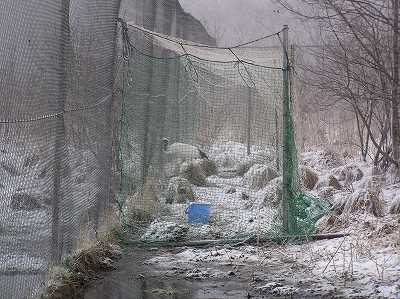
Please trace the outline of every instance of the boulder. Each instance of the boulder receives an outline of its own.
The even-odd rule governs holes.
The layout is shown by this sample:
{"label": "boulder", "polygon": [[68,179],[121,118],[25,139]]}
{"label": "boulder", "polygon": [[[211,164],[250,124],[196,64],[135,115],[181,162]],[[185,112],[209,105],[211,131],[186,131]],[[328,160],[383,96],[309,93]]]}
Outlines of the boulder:
{"label": "boulder", "polygon": [[13,195],[12,194],[11,199],[10,208],[14,210],[19,210],[30,211],[40,209],[43,207],[41,202],[42,202],[41,198],[37,195],[25,193],[17,193]]}
{"label": "boulder", "polygon": [[203,171],[204,175],[207,177],[211,176],[219,174],[218,173],[218,167],[215,161],[214,161],[207,159],[201,159],[197,160],[197,162],[200,166]]}
{"label": "boulder", "polygon": [[40,156],[37,154],[32,154],[25,158],[23,165],[24,168],[31,168],[37,166],[40,161]]}
{"label": "boulder", "polygon": [[279,177],[274,179],[261,191],[263,195],[262,197],[263,199],[262,206],[265,206],[275,208],[279,207],[282,197],[282,189],[283,191],[282,182],[282,177]]}
{"label": "boulder", "polygon": [[259,164],[254,164],[249,170],[246,174],[244,178],[246,184],[248,184],[249,188],[257,191],[263,189],[269,182],[277,177],[278,177],[278,173],[273,169],[265,165]]}
{"label": "boulder", "polygon": [[316,172],[310,168],[304,166],[300,169],[302,181],[304,187],[308,190],[313,190],[319,180],[319,178]]}
{"label": "boulder", "polygon": [[166,203],[172,204],[173,203],[187,203],[187,202],[195,200],[195,196],[192,187],[190,183],[187,179],[180,177],[175,177],[170,179],[167,190],[166,199]]}
{"label": "boulder", "polygon": [[238,162],[233,155],[226,153],[221,153],[215,157],[216,163],[218,167],[218,168],[227,169],[235,169],[236,166]]}
{"label": "boulder", "polygon": [[338,189],[333,188],[335,187],[329,186],[327,186],[329,187],[323,187],[318,191],[317,196],[320,198],[327,200],[331,202],[336,190]]}
{"label": "boulder", "polygon": [[185,240],[189,231],[189,227],[172,222],[153,222],[148,228],[144,235],[141,238],[142,241],[147,241],[156,242],[154,241],[163,242],[177,242]]}
{"label": "boulder", "polygon": [[324,150],[307,152],[302,154],[302,164],[304,165],[322,172],[327,170],[342,166],[344,162],[341,156],[337,153],[332,150],[326,149]]}
{"label": "boulder", "polygon": [[250,197],[247,193],[243,192],[241,194],[241,199],[245,201],[247,201],[251,198]]}
{"label": "boulder", "polygon": [[234,187],[230,187],[227,191],[226,189],[226,194],[233,194],[237,192],[236,188]]}
{"label": "boulder", "polygon": [[0,165],[6,173],[10,174],[9,175],[14,177],[20,175],[19,170],[18,172],[17,167],[10,162],[5,161],[1,161],[3,162],[0,162]]}
{"label": "boulder", "polygon": [[343,181],[345,186],[348,186],[362,179],[364,175],[362,171],[357,165],[353,164],[349,165],[347,165],[342,168],[341,169],[339,173],[338,178],[339,181]]}
{"label": "boulder", "polygon": [[223,173],[227,171],[232,172],[237,176],[241,176],[245,175],[252,166],[256,164],[261,164],[272,163],[275,155],[275,151],[268,148],[256,146],[252,146],[250,155],[247,154],[247,147],[245,144],[234,142],[223,142],[225,143],[215,144],[210,148],[209,153],[210,158],[215,161],[220,171]]}
{"label": "boulder", "polygon": [[332,175],[328,177],[328,187],[331,187],[335,189],[336,190],[342,190],[342,187],[338,180],[337,180],[335,176]]}
{"label": "boulder", "polygon": [[201,164],[201,160],[199,158],[198,160],[194,160],[189,162],[185,162],[180,166],[179,175],[181,177],[185,179],[191,183],[192,184],[198,186],[206,186],[207,182],[206,179],[207,177],[203,168]]}
{"label": "boulder", "polygon": [[392,214],[400,214],[400,197],[396,196],[391,204],[389,211]]}
{"label": "boulder", "polygon": [[237,163],[235,167],[237,177],[238,176],[244,176],[253,166],[257,164],[261,164],[272,163],[272,156],[270,155],[265,151],[260,151],[262,152],[256,152],[244,157],[242,160]]}

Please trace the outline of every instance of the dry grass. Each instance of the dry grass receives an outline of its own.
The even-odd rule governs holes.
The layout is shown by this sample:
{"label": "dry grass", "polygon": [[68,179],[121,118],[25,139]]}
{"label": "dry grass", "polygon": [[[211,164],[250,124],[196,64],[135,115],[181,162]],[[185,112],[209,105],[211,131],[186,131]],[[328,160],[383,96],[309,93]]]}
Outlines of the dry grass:
{"label": "dry grass", "polygon": [[94,246],[86,249],[80,250],[77,253],[70,257],[65,258],[62,266],[57,266],[52,268],[49,274],[49,278],[44,293],[39,297],[42,299],[77,299],[84,298],[84,292],[87,287],[93,280],[97,279],[102,272],[113,270],[113,263],[120,258],[121,254],[118,246],[113,245],[101,242],[97,242]]}
{"label": "dry grass", "polygon": [[143,224],[147,224],[154,220],[157,212],[159,209],[159,192],[157,180],[154,178],[148,177],[142,189],[134,194],[128,197],[125,203],[124,210],[124,219],[125,223],[130,225]]}
{"label": "dry grass", "polygon": [[116,207],[109,206],[105,211],[99,226],[96,230],[93,224],[89,221],[82,223],[77,240],[74,246],[75,250],[83,250],[89,248],[93,246],[99,241],[112,244],[120,244],[121,226]]}
{"label": "dry grass", "polygon": [[384,203],[381,194],[370,190],[368,191],[362,191],[357,193],[350,196],[345,200],[342,201],[335,205],[335,210],[338,215],[352,213],[350,214],[363,213],[367,212],[377,217],[382,217],[384,214]]}
{"label": "dry grass", "polygon": [[110,207],[105,210],[101,224],[95,233],[92,224],[88,221],[81,225],[79,237],[75,245],[76,251],[72,256],[65,257],[62,265],[51,267],[49,272],[47,281],[44,292],[40,297],[42,299],[83,299],[85,289],[93,280],[97,279],[102,272],[113,270],[113,263],[120,258],[121,254],[119,245],[122,241],[121,236],[121,226],[118,216],[114,207]]}

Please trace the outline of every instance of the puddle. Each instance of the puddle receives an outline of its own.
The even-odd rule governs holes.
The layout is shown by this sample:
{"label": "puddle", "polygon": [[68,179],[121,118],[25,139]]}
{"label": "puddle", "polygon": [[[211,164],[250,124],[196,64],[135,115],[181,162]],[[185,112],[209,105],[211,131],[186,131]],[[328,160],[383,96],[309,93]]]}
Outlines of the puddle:
{"label": "puddle", "polygon": [[131,251],[125,255],[123,259],[117,263],[115,271],[106,274],[104,278],[96,282],[85,294],[85,299],[224,299],[241,298],[245,299],[250,298],[268,298],[264,296],[257,296],[248,297],[249,285],[247,280],[241,280],[234,277],[230,279],[185,279],[169,273],[164,269],[144,263],[148,258],[153,256],[154,253],[142,251]]}
{"label": "puddle", "polygon": [[215,283],[209,282],[203,282],[179,280],[170,280],[148,279],[144,280],[138,279],[129,279],[129,277],[119,277],[113,274],[112,277],[108,278],[99,282],[87,292],[84,299],[174,299],[215,299],[244,298],[267,298],[265,297],[249,297],[245,287],[233,282],[219,282]]}

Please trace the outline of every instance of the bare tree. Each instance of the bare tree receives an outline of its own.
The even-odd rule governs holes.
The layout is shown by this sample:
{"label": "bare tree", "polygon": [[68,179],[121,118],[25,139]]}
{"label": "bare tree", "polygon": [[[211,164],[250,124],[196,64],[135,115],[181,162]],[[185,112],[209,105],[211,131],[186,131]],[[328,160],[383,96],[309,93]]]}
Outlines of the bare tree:
{"label": "bare tree", "polygon": [[399,90],[399,43],[398,39],[399,31],[399,13],[398,0],[359,1],[353,0],[302,0],[292,1],[278,0],[279,3],[289,10],[305,19],[310,20],[318,27],[318,41],[320,46],[310,52],[314,62],[303,66],[303,70],[309,74],[312,79],[310,83],[330,97],[327,101],[328,107],[334,108],[339,103],[345,103],[347,108],[354,113],[357,126],[359,143],[363,160],[368,156],[372,145],[375,155],[372,160],[377,164],[393,164],[399,167],[400,153]]}

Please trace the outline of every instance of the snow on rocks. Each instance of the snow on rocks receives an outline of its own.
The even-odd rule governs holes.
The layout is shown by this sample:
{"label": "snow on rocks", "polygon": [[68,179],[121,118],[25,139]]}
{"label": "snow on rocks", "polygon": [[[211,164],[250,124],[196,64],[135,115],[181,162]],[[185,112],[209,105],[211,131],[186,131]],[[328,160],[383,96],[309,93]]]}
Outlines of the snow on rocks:
{"label": "snow on rocks", "polygon": [[346,165],[340,168],[338,174],[338,180],[344,182],[344,185],[349,185],[361,180],[363,178],[364,174],[362,170],[361,170],[359,166],[353,163],[353,164]]}
{"label": "snow on rocks", "polygon": [[240,143],[234,142],[227,142],[213,145],[210,149],[209,154],[209,158],[214,161],[216,161],[218,167],[221,172],[228,170],[230,170],[238,176],[242,176],[255,164],[271,164],[273,161],[275,155],[273,150],[266,148],[258,146],[252,146],[250,155],[247,154],[247,149],[246,145]]}
{"label": "snow on rocks", "polygon": [[188,180],[184,178],[180,177],[174,177],[170,179],[168,186],[166,198],[166,203],[184,203],[195,200],[195,196],[193,191],[192,186]]}
{"label": "snow on rocks", "polygon": [[395,197],[390,206],[389,211],[392,214],[400,214],[400,193],[399,195]]}
{"label": "snow on rocks", "polygon": [[183,178],[187,179],[191,184],[198,186],[206,186],[207,182],[206,179],[207,177],[217,173],[216,167],[213,162],[206,159],[195,159],[195,160],[184,162],[180,165],[179,175]]}
{"label": "snow on rocks", "polygon": [[282,190],[282,177],[277,177],[269,182],[269,184],[263,189],[256,193],[256,206],[260,208],[261,207],[263,207],[278,208],[281,202]]}
{"label": "snow on rocks", "polygon": [[316,172],[310,168],[308,167],[302,166],[300,169],[300,171],[302,179],[303,186],[308,190],[313,190],[319,180],[319,178]]}
{"label": "snow on rocks", "polygon": [[162,222],[154,221],[149,227],[145,233],[141,238],[142,241],[155,242],[159,241],[162,242],[176,242],[185,240],[189,229],[187,226],[178,224],[173,222],[168,222],[160,221]]}
{"label": "snow on rocks", "polygon": [[277,172],[273,169],[265,165],[259,164],[254,164],[245,175],[244,178],[244,182],[248,185],[250,189],[258,191],[258,190],[262,189],[272,180],[279,176]]}
{"label": "snow on rocks", "polygon": [[43,207],[43,200],[39,195],[24,193],[17,193],[13,195],[12,194],[11,199],[10,208],[13,210],[21,210],[30,211],[39,209]]}
{"label": "snow on rocks", "polygon": [[304,165],[316,170],[323,172],[343,165],[344,163],[343,159],[341,158],[339,154],[333,151],[329,150],[320,150],[316,151],[306,152],[301,155],[301,160]]}

